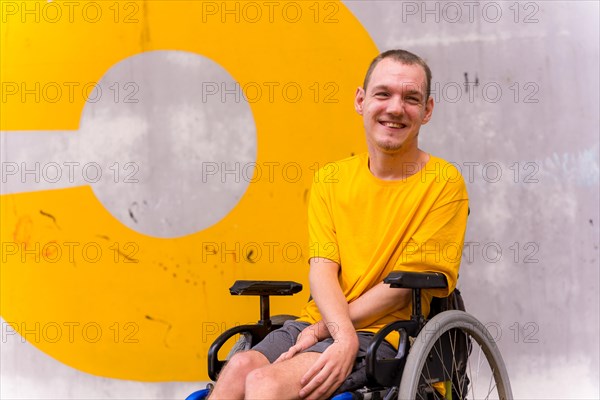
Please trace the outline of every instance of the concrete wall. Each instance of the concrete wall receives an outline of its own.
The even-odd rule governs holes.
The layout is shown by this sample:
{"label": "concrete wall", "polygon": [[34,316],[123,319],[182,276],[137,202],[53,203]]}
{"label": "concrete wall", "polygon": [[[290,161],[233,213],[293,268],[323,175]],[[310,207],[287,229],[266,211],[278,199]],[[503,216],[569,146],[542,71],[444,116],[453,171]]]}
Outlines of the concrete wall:
{"label": "concrete wall", "polygon": [[[306,283],[304,198],[314,167],[365,149],[359,120],[350,101],[369,61],[380,49],[405,48],[425,57],[433,71],[434,118],[421,132],[421,148],[459,165],[468,184],[471,212],[459,284],[470,312],[483,321],[496,338],[511,375],[515,399],[599,398],[599,209],[599,7],[597,2],[423,2],[361,1],[302,3],[300,18],[294,5],[233,2],[161,2],[123,2],[117,10],[103,3],[103,18],[95,22],[94,9],[82,2],[70,17],[63,3],[60,20],[43,1],[27,15],[19,2],[3,2],[2,49],[2,288],[1,397],[9,399],[153,399],[182,398],[205,381],[205,349],[220,330],[255,318],[257,304],[232,300],[225,294],[232,280],[254,278],[293,279]],[[297,298],[275,303],[275,312],[290,312],[305,300]],[[98,81],[94,99],[78,99],[80,86]],[[68,96],[69,81],[80,83],[72,101]],[[257,101],[239,100],[240,86]],[[252,171],[261,168],[262,177],[249,181]],[[80,251],[101,249],[102,257]],[[56,101],[55,83],[64,95]],[[63,175],[55,180],[57,164]]]}

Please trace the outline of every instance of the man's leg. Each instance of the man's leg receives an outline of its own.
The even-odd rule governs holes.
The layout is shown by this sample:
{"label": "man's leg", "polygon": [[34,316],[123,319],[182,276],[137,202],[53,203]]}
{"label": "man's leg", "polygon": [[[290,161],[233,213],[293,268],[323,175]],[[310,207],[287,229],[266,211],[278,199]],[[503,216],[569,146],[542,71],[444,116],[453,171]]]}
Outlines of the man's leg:
{"label": "man's leg", "polygon": [[245,384],[248,374],[257,369],[269,365],[269,361],[264,355],[256,351],[250,350],[245,352],[235,354],[227,363],[219,375],[218,379],[212,392],[209,398],[212,400],[225,399],[238,399],[243,400],[245,397]]}
{"label": "man's leg", "polygon": [[265,366],[254,370],[247,375],[246,380],[245,391],[246,399],[253,400],[258,399],[265,400],[272,399],[276,400],[293,399],[299,399],[298,394],[301,388],[300,381],[303,376],[317,360],[321,355],[321,353],[313,352],[306,352],[295,355],[292,359],[281,362]]}
{"label": "man's leg", "polygon": [[246,393],[245,388],[248,374],[257,369],[267,366],[274,361],[284,352],[288,350],[290,346],[294,344],[299,334],[308,325],[307,323],[292,321],[286,321],[282,328],[273,331],[251,350],[234,355],[227,363],[219,375],[216,385],[210,396],[210,400],[227,399],[244,399]]}

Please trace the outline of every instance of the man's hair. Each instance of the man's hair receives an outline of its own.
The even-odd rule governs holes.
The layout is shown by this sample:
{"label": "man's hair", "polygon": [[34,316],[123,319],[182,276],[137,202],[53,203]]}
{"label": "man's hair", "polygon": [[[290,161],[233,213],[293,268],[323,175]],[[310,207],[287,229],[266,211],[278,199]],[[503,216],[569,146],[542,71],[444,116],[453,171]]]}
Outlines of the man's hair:
{"label": "man's hair", "polygon": [[432,75],[429,67],[425,61],[420,57],[408,51],[399,49],[395,49],[386,51],[378,55],[371,63],[366,74],[363,85],[363,89],[366,90],[373,71],[379,62],[386,58],[390,58],[405,65],[420,65],[426,73],[426,101],[430,95],[431,79]]}

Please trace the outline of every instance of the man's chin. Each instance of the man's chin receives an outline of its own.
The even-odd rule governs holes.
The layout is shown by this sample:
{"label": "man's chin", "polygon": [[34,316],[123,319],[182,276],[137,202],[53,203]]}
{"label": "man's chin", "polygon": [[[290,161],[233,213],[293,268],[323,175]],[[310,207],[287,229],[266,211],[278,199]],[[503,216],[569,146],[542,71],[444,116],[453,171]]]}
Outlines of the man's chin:
{"label": "man's chin", "polygon": [[396,153],[402,150],[403,149],[403,145],[402,143],[392,142],[380,142],[378,143],[377,144],[377,148],[382,152],[391,154]]}

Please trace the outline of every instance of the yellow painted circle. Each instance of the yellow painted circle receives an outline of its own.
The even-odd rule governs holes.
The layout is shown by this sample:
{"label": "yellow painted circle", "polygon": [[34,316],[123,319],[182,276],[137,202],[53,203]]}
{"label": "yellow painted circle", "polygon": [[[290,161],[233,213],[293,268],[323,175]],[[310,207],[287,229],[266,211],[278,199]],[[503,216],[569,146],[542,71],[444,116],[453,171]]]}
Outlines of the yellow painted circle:
{"label": "yellow painted circle", "polygon": [[[95,2],[102,10],[100,19],[94,23],[91,7],[85,18],[76,12],[56,22],[25,20],[10,14],[2,27],[2,82],[42,82],[97,82],[114,63],[140,52],[155,50],[181,50],[201,54],[216,61],[247,89],[257,133],[257,163],[263,174],[252,182],[236,207],[215,226],[175,240],[144,236],[123,226],[100,204],[89,187],[6,195],[0,197],[2,230],[1,315],[33,345],[63,363],[86,372],[107,377],[145,381],[206,380],[206,354],[211,341],[227,327],[258,320],[258,299],[229,297],[227,288],[237,279],[285,279],[307,283],[306,202],[314,170],[328,162],[365,150],[360,120],[352,108],[353,93],[362,80],[366,64],[378,52],[364,28],[341,2],[238,2],[142,1],[117,3]],[[75,136],[85,99],[34,102],[31,96],[22,101],[3,102],[2,131],[72,129]],[[309,295],[305,293],[292,297],[272,300],[273,313],[296,313]],[[40,14],[47,2],[39,0]],[[256,89],[263,89],[259,100]],[[8,335],[7,340],[21,340]]]}

